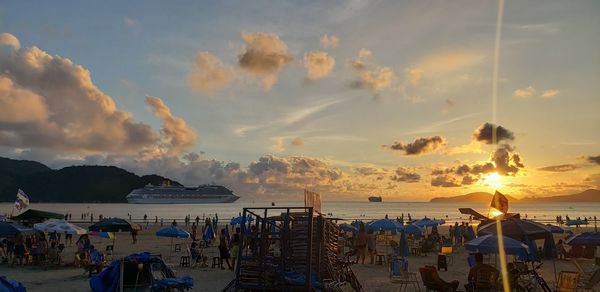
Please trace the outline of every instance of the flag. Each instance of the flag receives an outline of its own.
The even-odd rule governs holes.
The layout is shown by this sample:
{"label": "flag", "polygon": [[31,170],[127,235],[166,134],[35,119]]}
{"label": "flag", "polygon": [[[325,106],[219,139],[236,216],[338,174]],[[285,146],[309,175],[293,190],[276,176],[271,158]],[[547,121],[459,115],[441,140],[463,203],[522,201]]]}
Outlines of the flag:
{"label": "flag", "polygon": [[29,205],[29,197],[20,189],[18,189],[17,196],[15,202],[15,209],[19,211],[26,209]]}
{"label": "flag", "polygon": [[500,211],[505,214],[508,212],[508,200],[504,195],[497,191],[496,191],[492,200],[490,207],[492,207]]}
{"label": "flag", "polygon": [[313,192],[309,191],[305,189],[304,192],[305,203],[305,207],[313,207],[313,210],[318,213],[321,213],[321,198],[320,194]]}

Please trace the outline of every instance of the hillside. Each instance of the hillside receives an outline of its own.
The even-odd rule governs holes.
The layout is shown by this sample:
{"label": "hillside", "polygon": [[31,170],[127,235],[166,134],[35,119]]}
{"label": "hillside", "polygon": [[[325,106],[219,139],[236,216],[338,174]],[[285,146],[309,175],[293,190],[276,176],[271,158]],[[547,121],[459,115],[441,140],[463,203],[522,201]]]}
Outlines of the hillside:
{"label": "hillside", "polygon": [[[430,200],[430,202],[443,203],[463,203],[467,202],[472,203],[490,203],[493,196],[492,194],[485,192],[474,192],[468,194],[449,197],[437,197]],[[509,200],[511,202],[517,201],[517,199],[508,195],[505,195]]]}
{"label": "hillside", "polygon": [[522,199],[521,201],[526,202],[535,202],[539,201],[548,202],[600,202],[600,190],[594,189],[589,189],[587,190],[576,194],[568,195],[557,196],[545,197],[530,197]]}
{"label": "hillside", "polygon": [[[67,167],[57,170],[53,170],[38,162],[0,158],[0,201],[9,202],[14,201],[18,187],[22,189],[28,194],[32,202],[67,202],[71,203],[82,202],[125,202],[125,196],[134,189],[142,187],[148,183],[159,184],[168,179],[157,175],[150,175],[140,176],[117,167],[111,166],[75,166]],[[179,182],[171,181],[171,184],[179,185]]]}

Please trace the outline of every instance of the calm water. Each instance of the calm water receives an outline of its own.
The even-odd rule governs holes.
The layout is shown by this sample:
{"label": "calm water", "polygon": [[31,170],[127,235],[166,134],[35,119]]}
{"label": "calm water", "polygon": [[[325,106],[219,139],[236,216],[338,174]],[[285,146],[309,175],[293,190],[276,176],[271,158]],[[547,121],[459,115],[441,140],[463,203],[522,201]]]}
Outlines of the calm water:
{"label": "calm water", "polygon": [[[96,219],[100,213],[106,217],[126,217],[130,213],[134,220],[143,218],[146,213],[151,220],[155,217],[167,219],[181,219],[188,214],[195,218],[195,216],[213,216],[216,212],[221,219],[230,218],[237,215],[245,207],[270,207],[270,202],[237,202],[228,204],[133,204],[76,204],[54,203],[33,203],[30,208],[45,210],[61,213],[72,213],[72,220],[80,220],[81,213],[86,212],[93,213]],[[470,207],[486,216],[488,212],[487,204],[462,203],[458,204],[418,202],[384,202],[380,203],[358,202],[323,202],[323,213],[331,213],[334,217],[348,219],[376,219],[383,218],[386,214],[394,218],[404,213],[405,217],[409,212],[413,218],[421,218],[425,216],[432,218],[442,218],[450,221],[468,219],[468,216],[459,214],[458,207]],[[600,203],[512,203],[508,211],[521,213],[523,217],[526,213],[529,219],[554,220],[557,215],[568,215],[572,218],[600,216]],[[0,203],[0,214],[5,213],[10,214],[13,205],[9,203]],[[303,202],[294,202],[284,203],[278,202],[276,207],[303,206]]]}

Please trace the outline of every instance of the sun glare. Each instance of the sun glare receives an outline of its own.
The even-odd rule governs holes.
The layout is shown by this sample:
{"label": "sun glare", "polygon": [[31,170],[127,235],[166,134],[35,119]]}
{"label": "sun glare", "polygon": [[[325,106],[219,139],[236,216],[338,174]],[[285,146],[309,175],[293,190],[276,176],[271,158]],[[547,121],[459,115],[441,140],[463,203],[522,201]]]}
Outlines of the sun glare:
{"label": "sun glare", "polygon": [[491,188],[497,189],[501,187],[502,185],[501,181],[501,177],[498,173],[494,172],[487,175],[483,180],[483,184],[486,186],[493,187]]}
{"label": "sun glare", "polygon": [[500,211],[492,207],[490,207],[489,214],[490,218],[493,218],[500,215],[502,215],[504,214]]}

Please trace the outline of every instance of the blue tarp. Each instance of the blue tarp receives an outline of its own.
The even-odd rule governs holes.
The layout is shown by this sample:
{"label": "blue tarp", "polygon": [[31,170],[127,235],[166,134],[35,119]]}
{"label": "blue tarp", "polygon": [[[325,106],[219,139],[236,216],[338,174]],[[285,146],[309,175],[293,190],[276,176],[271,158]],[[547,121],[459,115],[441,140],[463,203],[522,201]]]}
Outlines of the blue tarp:
{"label": "blue tarp", "polygon": [[565,243],[571,245],[579,245],[596,246],[600,246],[600,232],[585,232],[580,234],[574,235],[568,238]]}
{"label": "blue tarp", "polygon": [[212,225],[207,225],[204,231],[203,236],[203,240],[205,241],[209,241],[215,238],[215,233]]}
{"label": "blue tarp", "polygon": [[3,276],[0,276],[0,292],[26,292],[26,287],[20,282],[14,280],[10,280]]}
{"label": "blue tarp", "polygon": [[[110,263],[111,264],[99,273],[90,279],[90,288],[95,292],[109,292],[118,291],[120,274],[120,261],[114,261]],[[161,258],[154,256],[147,252],[141,253],[135,253],[125,257],[125,260],[145,263],[150,262],[158,262],[163,263],[163,265],[168,271],[167,276],[173,277],[173,274],[164,263]]]}
{"label": "blue tarp", "polygon": [[172,278],[167,278],[156,281],[152,284],[152,291],[164,291],[170,288],[173,288],[181,290],[188,290],[193,288],[193,279],[189,276],[182,276],[184,277]]}

